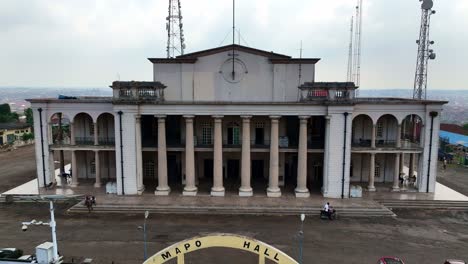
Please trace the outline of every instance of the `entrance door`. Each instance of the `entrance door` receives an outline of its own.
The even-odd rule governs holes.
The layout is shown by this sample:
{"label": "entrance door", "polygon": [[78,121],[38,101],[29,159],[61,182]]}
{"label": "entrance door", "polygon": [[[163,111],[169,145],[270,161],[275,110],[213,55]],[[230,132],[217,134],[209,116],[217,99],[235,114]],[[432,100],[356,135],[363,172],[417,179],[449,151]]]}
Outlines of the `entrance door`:
{"label": "entrance door", "polygon": [[255,128],[255,145],[264,145],[264,128],[262,128],[258,127],[260,128]]}
{"label": "entrance door", "polygon": [[239,180],[239,174],[240,170],[239,169],[240,165],[239,160],[228,160],[227,165],[227,174],[228,180],[235,182],[238,178]]}
{"label": "entrance door", "polygon": [[179,163],[177,161],[177,156],[175,155],[168,155],[167,158],[167,166],[168,178],[168,182],[172,184],[174,183],[176,184],[180,184],[181,180],[181,167]]}

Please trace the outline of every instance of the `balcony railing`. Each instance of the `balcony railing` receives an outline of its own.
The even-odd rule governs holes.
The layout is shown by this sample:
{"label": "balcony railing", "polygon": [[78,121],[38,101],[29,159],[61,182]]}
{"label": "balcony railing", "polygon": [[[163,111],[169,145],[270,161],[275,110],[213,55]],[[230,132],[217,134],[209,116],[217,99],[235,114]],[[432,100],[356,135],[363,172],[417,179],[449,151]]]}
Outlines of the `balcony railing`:
{"label": "balcony railing", "polygon": [[134,100],[157,101],[164,101],[164,90],[166,87],[165,85],[159,82],[153,82],[119,81],[115,81],[112,85],[114,92],[113,96],[115,100]]}
{"label": "balcony railing", "polygon": [[396,147],[396,141],[394,140],[376,140],[376,146],[377,148],[394,147],[392,148]]}
{"label": "balcony railing", "polygon": [[115,145],[115,138],[108,138],[110,137],[103,138],[105,137],[101,137],[97,139],[99,140],[98,141],[99,145],[105,145],[109,146],[111,145]]}
{"label": "balcony railing", "polygon": [[309,140],[307,143],[308,149],[323,149],[324,147],[324,141]]}
{"label": "balcony railing", "polygon": [[75,137],[75,144],[78,145],[94,145],[94,138],[92,137]]}
{"label": "balcony railing", "polygon": [[211,139],[204,139],[201,137],[196,137],[194,143],[196,147],[212,147],[213,145],[213,140]]}
{"label": "balcony railing", "polygon": [[360,139],[356,140],[353,140],[352,145],[352,147],[371,147],[371,139]]}
{"label": "balcony railing", "polygon": [[255,140],[251,140],[251,147],[256,148],[268,148],[270,145],[270,140],[265,140],[253,139]]}

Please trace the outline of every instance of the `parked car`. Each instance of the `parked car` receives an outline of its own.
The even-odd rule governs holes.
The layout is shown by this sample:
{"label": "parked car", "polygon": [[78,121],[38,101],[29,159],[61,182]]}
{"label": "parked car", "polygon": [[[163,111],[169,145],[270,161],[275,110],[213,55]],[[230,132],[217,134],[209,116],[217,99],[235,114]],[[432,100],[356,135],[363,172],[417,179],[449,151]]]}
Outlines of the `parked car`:
{"label": "parked car", "polygon": [[462,260],[447,259],[444,263],[445,264],[466,264],[466,262]]}
{"label": "parked car", "polygon": [[23,251],[19,249],[13,248],[0,248],[0,259],[17,259],[23,255]]}
{"label": "parked car", "polygon": [[382,259],[381,257],[377,263],[378,264],[404,264],[404,263],[401,259],[394,257],[382,257]]}

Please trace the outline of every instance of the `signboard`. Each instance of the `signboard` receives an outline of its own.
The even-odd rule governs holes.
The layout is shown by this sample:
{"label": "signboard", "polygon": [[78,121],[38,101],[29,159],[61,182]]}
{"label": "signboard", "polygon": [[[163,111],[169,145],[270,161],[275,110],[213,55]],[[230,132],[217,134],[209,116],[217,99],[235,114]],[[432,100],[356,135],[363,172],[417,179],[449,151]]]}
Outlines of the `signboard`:
{"label": "signboard", "polygon": [[160,251],[146,260],[143,264],[160,264],[165,263],[177,257],[177,264],[185,264],[184,254],[191,252],[212,247],[223,247],[237,249],[250,252],[259,256],[259,264],[264,264],[266,258],[276,263],[287,264],[297,264],[297,262],[283,252],[263,242],[250,238],[242,236],[230,234],[214,234],[206,236],[193,238],[179,242]]}

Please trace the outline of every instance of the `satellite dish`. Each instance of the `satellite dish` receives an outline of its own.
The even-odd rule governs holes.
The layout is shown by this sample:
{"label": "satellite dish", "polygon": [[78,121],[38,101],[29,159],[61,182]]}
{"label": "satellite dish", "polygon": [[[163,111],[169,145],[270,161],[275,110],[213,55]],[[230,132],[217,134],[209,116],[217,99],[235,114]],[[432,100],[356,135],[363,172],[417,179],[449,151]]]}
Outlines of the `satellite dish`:
{"label": "satellite dish", "polygon": [[425,10],[429,10],[432,9],[433,5],[433,1],[431,0],[423,0],[423,2],[421,6],[421,8]]}

